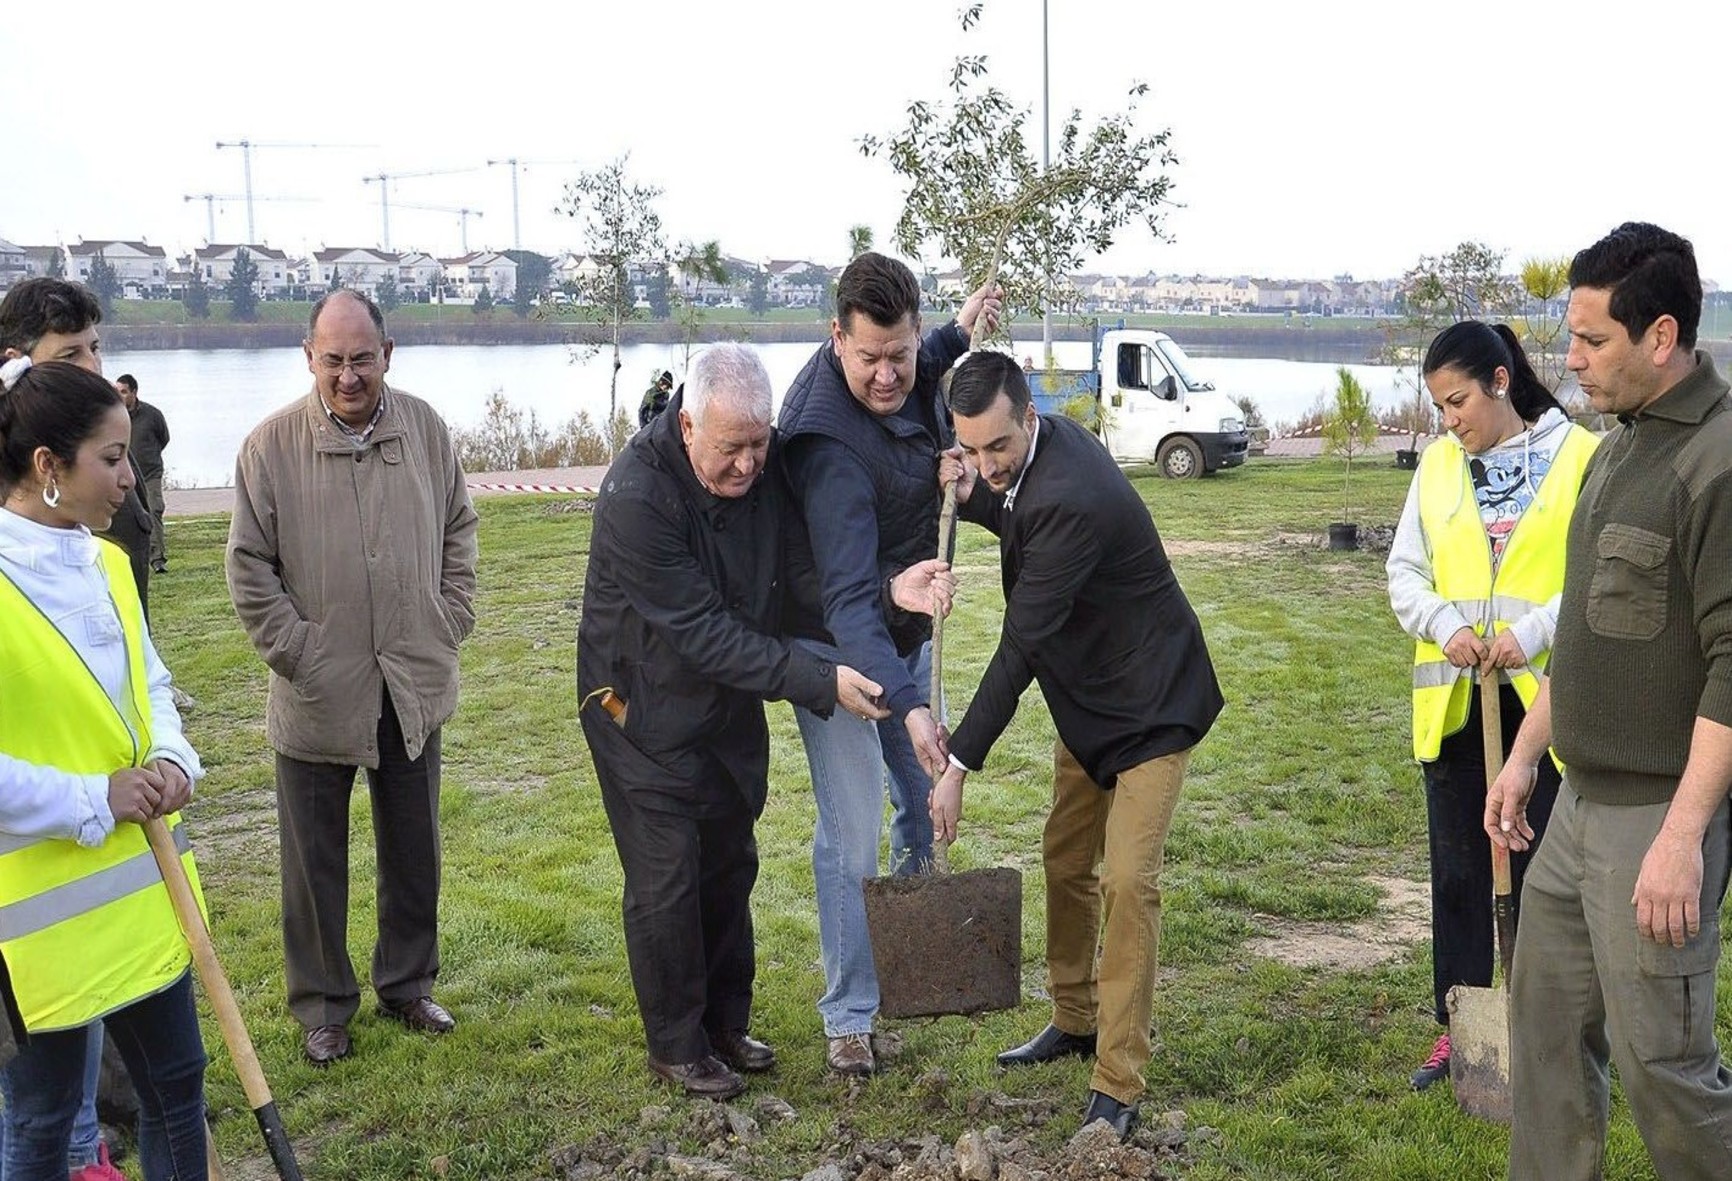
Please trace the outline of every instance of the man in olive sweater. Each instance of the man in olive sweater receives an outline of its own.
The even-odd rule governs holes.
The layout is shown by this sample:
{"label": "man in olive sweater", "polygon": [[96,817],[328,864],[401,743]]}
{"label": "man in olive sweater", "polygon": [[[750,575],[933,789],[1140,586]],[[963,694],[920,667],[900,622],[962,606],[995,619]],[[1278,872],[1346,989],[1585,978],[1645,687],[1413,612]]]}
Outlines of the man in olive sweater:
{"label": "man in olive sweater", "polygon": [[1732,783],[1732,399],[1707,354],[1693,350],[1703,295],[1691,243],[1655,226],[1629,222],[1575,257],[1570,273],[1568,364],[1594,408],[1619,421],[1591,462],[1569,529],[1564,587],[1549,675],[1486,802],[1486,828],[1492,839],[1519,851],[1533,838],[1523,813],[1537,763],[1553,740],[1567,769],[1547,833],[1526,877],[1512,981],[1511,1078],[1514,1103],[1510,1177],[1570,1181],[1600,1177],[1608,1104],[1608,1060],[1615,1061],[1635,1120],[1660,1176],[1669,1180],[1725,1178],[1732,1156],[1732,1078],[1715,1043],[1715,978],[1732,846],[1728,796]]}

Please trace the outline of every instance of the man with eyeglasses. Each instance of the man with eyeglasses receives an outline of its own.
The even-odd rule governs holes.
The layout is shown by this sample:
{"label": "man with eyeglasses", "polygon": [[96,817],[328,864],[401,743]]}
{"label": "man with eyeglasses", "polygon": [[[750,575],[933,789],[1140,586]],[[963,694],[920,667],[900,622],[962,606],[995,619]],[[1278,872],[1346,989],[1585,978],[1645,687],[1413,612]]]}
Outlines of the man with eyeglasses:
{"label": "man with eyeglasses", "polygon": [[348,1024],[359,1008],[359,987],[346,949],[349,800],[357,767],[367,770],[377,857],[377,935],[370,974],[380,1013],[422,1033],[448,1033],[456,1022],[430,995],[438,969],[440,735],[458,700],[458,645],[473,627],[477,520],[446,424],[425,402],[385,383],[393,349],[380,308],[359,291],[338,290],[317,301],[303,347],[313,379],[312,392],[264,420],[246,439],[236,463],[235,504],[227,551],[228,586],[238,617],[270,670],[266,733],[276,755],[287,1006],[304,1028],[304,1055],[321,1067],[350,1054]]}

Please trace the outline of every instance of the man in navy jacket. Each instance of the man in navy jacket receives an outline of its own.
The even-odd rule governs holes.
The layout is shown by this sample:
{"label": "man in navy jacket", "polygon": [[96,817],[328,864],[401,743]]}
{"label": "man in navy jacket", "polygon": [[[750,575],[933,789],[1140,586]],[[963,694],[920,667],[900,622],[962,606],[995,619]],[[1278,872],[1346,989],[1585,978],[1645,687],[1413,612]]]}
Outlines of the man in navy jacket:
{"label": "man in navy jacket", "polygon": [[928,689],[930,618],[893,606],[901,591],[935,590],[932,602],[947,601],[948,569],[936,552],[940,497],[935,481],[938,457],[951,436],[938,381],[966,350],[976,320],[990,333],[1000,312],[997,294],[975,291],[954,321],[921,337],[919,286],[907,265],[869,251],[851,262],[839,279],[833,333],[793,382],[780,413],[789,477],[810,534],[821,590],[824,624],[845,660],[881,686],[891,718],[877,724],[840,713],[826,719],[800,707],[795,710],[812,776],[818,815],[813,857],[826,990],[818,1005],[828,1040],[828,1065],[841,1074],[864,1075],[876,1069],[870,1037],[880,998],[865,925],[862,879],[877,875],[887,767],[895,813],[891,836],[891,868],[911,872],[931,857],[927,767],[943,766],[942,748]]}
{"label": "man in navy jacket", "polygon": [[1068,418],[1035,414],[1026,378],[1011,356],[977,353],[953,377],[950,399],[961,454],[946,456],[940,481],[957,480],[961,515],[1000,536],[1005,608],[1002,635],[964,719],[950,738],[949,769],[932,791],[931,810],[938,835],[954,838],[966,774],[981,767],[1031,680],[1038,681],[1057,730],[1053,802],[1043,834],[1052,1022],[1030,1042],[998,1057],[1003,1066],[1039,1063],[1070,1054],[1098,1054],[1083,1123],[1104,1118],[1124,1137],[1133,1127],[1150,1051],[1149,1031],[1161,920],[1160,872],[1165,842],[1191,750],[1207,733],[1223,704],[1198,620],[1178,584],[1145,504],[1096,438]]}

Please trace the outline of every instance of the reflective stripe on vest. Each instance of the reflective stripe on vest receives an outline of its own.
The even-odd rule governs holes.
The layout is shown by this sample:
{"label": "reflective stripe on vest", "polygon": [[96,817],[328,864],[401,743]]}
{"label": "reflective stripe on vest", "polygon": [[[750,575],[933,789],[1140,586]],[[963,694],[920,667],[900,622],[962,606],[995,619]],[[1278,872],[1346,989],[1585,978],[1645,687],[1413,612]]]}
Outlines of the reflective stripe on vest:
{"label": "reflective stripe on vest", "polygon": [[[1466,453],[1454,438],[1446,435],[1425,449],[1418,474],[1420,519],[1431,555],[1435,591],[1455,606],[1480,637],[1495,636],[1547,602],[1562,589],[1568,523],[1580,491],[1583,473],[1599,439],[1582,428],[1571,426],[1536,494],[1508,537],[1494,584],[1490,547],[1469,472]],[[1413,679],[1413,746],[1415,758],[1425,762],[1438,757],[1442,739],[1462,729],[1470,710],[1472,675],[1450,664],[1438,644],[1423,639],[1415,644]],[[1532,703],[1550,652],[1528,653],[1528,666],[1508,672],[1524,706]]]}
{"label": "reflective stripe on vest", "polygon": [[[190,956],[141,826],[120,822],[99,848],[85,848],[68,839],[7,837],[0,847],[0,957],[4,958],[16,1010],[30,1033],[75,1028],[168,987],[186,970]],[[145,671],[143,616],[126,553],[106,541],[100,547],[102,569],[124,638],[128,674],[121,703],[113,702],[75,648],[11,581],[0,574],[0,750],[19,760],[81,776],[107,776],[118,769],[140,765],[151,751],[151,715]],[[178,814],[167,818],[196,896],[199,883]]]}
{"label": "reflective stripe on vest", "polygon": [[[161,878],[153,853],[148,849],[125,860],[68,882],[58,887],[0,907],[0,942],[25,938],[56,924],[73,919],[104,904],[157,884]],[[176,848],[183,855],[189,852],[190,844],[183,825],[176,825],[172,831]]]}

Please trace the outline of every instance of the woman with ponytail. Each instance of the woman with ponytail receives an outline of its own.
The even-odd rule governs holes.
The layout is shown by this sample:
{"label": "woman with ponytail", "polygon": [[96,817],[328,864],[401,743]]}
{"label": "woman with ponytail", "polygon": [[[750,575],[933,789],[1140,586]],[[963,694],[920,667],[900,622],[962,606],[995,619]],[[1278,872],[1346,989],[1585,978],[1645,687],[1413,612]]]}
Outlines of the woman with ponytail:
{"label": "woman with ponytail", "polygon": [[81,1102],[87,1046],[99,1021],[124,1060],[141,1100],[139,1158],[146,1181],[201,1181],[207,1174],[203,1092],[205,1057],[190,982],[190,955],[141,824],[163,819],[180,850],[191,881],[197,880],[178,815],[203,769],[182,733],[167,671],[153,648],[126,552],[91,535],[107,527],[133,487],[129,418],[117,392],[99,376],[75,365],[16,357],[0,365],[0,1012],[18,1048],[0,1070],[8,1123],[0,1170],[6,1181],[66,1181],[70,1139]]}
{"label": "woman with ponytail", "polygon": [[[1495,676],[1499,684],[1503,749],[1507,752],[1537,688],[1551,648],[1564,572],[1565,536],[1586,465],[1599,439],[1571,423],[1506,325],[1463,320],[1442,331],[1428,347],[1422,366],[1426,386],[1448,433],[1423,451],[1386,564],[1390,601],[1399,622],[1415,642],[1412,697],[1414,754],[1424,773],[1428,819],[1432,907],[1434,1012],[1445,1031],[1410,1082],[1422,1090],[1449,1074],[1448,993],[1453,985],[1490,986],[1494,951],[1490,846],[1482,826],[1486,785],[1478,680]],[[1527,815],[1537,834],[1542,834],[1561,779],[1556,765],[1544,762]],[[1517,899],[1530,852],[1512,855],[1513,894]]]}

